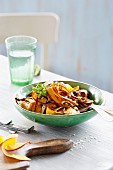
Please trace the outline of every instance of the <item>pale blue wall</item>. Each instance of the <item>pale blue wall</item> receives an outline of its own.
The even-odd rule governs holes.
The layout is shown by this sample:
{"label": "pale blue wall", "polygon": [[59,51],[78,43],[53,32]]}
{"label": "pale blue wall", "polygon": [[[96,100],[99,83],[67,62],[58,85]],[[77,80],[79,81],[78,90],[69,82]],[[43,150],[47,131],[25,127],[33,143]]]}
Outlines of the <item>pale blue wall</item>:
{"label": "pale blue wall", "polygon": [[58,73],[71,78],[89,83],[94,85],[100,88],[113,92],[113,0],[0,0],[0,12],[47,12],[45,11],[56,12],[60,16],[61,20],[59,34],[59,41],[56,45],[51,45],[50,51],[49,62],[49,66],[51,71]]}

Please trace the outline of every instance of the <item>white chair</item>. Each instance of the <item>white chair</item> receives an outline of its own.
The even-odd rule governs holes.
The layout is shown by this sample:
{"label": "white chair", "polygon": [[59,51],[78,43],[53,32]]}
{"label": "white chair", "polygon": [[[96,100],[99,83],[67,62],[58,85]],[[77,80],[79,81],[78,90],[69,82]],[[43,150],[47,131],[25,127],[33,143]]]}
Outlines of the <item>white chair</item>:
{"label": "white chair", "polygon": [[26,35],[33,36],[38,39],[39,42],[43,44],[43,56],[41,56],[41,67],[48,70],[48,62],[47,64],[48,58],[48,47],[50,43],[53,43],[57,41],[58,39],[59,20],[58,14],[45,12],[43,13],[4,13],[0,14],[0,43],[4,43],[5,42],[5,38],[10,36],[17,35]]}

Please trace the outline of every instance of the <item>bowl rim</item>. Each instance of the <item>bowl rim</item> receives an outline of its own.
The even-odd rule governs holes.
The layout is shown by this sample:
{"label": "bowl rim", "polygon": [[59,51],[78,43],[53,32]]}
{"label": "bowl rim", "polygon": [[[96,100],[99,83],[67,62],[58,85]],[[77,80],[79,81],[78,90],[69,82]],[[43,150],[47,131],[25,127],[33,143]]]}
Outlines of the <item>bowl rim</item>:
{"label": "bowl rim", "polygon": [[[46,117],[44,116],[48,117],[52,116],[53,117],[72,117],[78,115],[84,115],[89,113],[95,109],[92,109],[88,111],[83,112],[78,114],[66,115],[57,115],[47,114],[43,114],[27,110],[23,108],[17,104],[15,98],[16,94],[18,94],[23,88],[27,88],[27,87],[35,85],[39,83],[43,83],[47,81],[38,81],[37,83],[33,83],[22,87],[20,88],[14,93],[13,97],[13,101],[14,105],[24,111],[29,113],[30,115],[31,113],[37,115],[42,116]],[[50,80],[52,81],[63,82],[67,82],[80,83],[86,85],[87,85],[101,92],[103,100],[102,104],[99,105],[101,106],[105,105],[105,97],[101,89],[97,88],[97,87],[90,84],[79,81],[71,80]]]}

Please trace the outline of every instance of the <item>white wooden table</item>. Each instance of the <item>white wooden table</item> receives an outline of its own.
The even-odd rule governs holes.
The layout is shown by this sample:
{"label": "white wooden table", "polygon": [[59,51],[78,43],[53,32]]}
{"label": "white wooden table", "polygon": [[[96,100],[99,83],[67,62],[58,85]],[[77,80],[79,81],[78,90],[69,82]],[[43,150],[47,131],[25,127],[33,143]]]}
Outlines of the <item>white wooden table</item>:
{"label": "white wooden table", "polygon": [[[0,121],[6,123],[11,120],[16,124],[20,124],[23,126],[29,127],[34,125],[37,132],[36,134],[27,134],[27,135],[19,133],[19,139],[23,141],[27,140],[34,141],[38,141],[55,138],[59,138],[64,137],[72,139],[76,143],[76,147],[71,150],[59,155],[48,155],[33,157],[30,164],[29,170],[86,170],[104,170],[113,169],[113,122],[106,122],[98,115],[86,122],[76,126],[63,128],[51,127],[35,123],[23,117],[16,109],[13,104],[12,98],[15,91],[21,87],[12,85],[11,86],[10,81],[8,67],[8,62],[7,57],[0,56]],[[37,82],[41,80],[68,80],[68,78],[63,77],[59,75],[54,74],[50,72],[42,70],[41,75],[35,78],[33,82]],[[113,94],[103,91],[105,96],[107,105],[113,105]],[[9,134],[8,130],[4,130],[0,127],[0,135],[7,135]]]}

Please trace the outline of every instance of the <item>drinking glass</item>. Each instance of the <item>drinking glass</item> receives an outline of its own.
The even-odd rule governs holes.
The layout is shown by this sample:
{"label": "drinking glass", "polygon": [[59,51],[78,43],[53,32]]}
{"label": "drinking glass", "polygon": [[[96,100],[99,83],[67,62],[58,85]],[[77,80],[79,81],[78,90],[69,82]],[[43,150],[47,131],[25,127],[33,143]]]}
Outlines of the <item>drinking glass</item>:
{"label": "drinking glass", "polygon": [[19,35],[15,36],[14,36],[6,38],[5,42],[7,51],[7,55],[9,59],[9,63],[10,75],[11,83],[17,85],[25,85],[29,84],[33,81],[34,73],[34,63],[36,55],[37,39],[33,37],[29,36]]}

